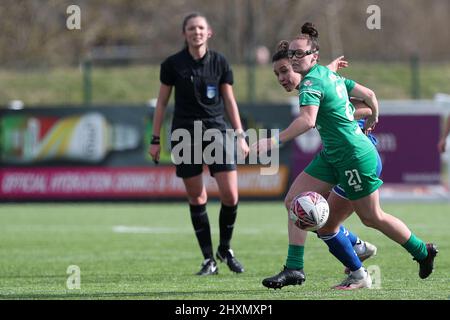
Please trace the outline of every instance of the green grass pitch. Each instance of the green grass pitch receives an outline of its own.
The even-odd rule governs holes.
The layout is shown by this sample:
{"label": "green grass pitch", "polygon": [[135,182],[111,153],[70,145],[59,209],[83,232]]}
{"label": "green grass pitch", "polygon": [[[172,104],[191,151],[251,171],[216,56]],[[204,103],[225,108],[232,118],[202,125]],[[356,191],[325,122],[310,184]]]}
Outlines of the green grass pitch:
{"label": "green grass pitch", "polygon": [[[0,204],[0,299],[216,299],[220,300],[299,299],[450,299],[450,205],[446,203],[385,204],[384,209],[402,219],[421,239],[438,243],[439,253],[435,263],[435,271],[426,281],[418,278],[418,266],[404,249],[377,231],[364,227],[354,214],[344,225],[364,239],[378,246],[378,255],[366,261],[365,266],[379,266],[382,288],[345,292],[329,289],[344,278],[342,265],[329,254],[326,245],[311,233],[308,237],[305,252],[305,269],[307,280],[302,286],[291,286],[275,291],[264,288],[260,280],[281,271],[287,252],[287,217],[280,202],[241,202],[232,245],[236,255],[246,268],[246,273],[232,274],[225,265],[219,263],[219,276],[201,277],[192,275],[199,269],[202,258],[193,232],[187,207],[185,203],[135,204],[128,203],[66,204]],[[218,244],[218,202],[211,202],[208,206],[214,249]],[[80,289],[68,289],[66,283],[69,276],[67,269],[71,264],[80,267]]]}

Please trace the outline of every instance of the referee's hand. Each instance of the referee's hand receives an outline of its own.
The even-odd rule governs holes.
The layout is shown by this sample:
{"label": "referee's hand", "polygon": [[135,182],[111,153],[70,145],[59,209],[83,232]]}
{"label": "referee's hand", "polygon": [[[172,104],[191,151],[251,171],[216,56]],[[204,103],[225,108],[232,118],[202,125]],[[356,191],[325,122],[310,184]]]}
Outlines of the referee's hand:
{"label": "referee's hand", "polygon": [[161,147],[160,145],[152,144],[151,144],[149,148],[149,154],[153,160],[155,164],[158,164],[160,159],[160,151]]}
{"label": "referee's hand", "polygon": [[238,157],[242,159],[246,159],[248,155],[250,150],[248,145],[245,139],[241,138],[238,138]]}

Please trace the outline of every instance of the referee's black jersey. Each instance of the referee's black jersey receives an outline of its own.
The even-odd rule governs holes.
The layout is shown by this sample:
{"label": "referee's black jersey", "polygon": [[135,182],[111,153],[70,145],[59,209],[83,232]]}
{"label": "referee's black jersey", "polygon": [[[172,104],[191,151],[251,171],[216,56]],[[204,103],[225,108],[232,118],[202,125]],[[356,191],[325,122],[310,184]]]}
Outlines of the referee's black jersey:
{"label": "referee's black jersey", "polygon": [[160,80],[163,84],[175,87],[175,100],[174,121],[183,119],[187,120],[210,119],[223,116],[224,112],[224,108],[222,98],[220,94],[220,85],[226,83],[233,85],[233,73],[228,63],[223,55],[209,49],[201,60],[195,60],[190,54],[187,47],[179,52],[167,58],[161,65],[160,76]]}

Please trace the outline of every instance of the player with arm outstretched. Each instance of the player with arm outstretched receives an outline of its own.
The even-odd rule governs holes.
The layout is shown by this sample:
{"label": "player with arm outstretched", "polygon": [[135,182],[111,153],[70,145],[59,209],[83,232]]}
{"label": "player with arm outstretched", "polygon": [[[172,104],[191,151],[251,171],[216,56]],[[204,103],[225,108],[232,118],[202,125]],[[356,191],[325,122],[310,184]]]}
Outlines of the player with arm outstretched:
{"label": "player with arm outstretched", "polygon": [[[352,244],[353,248],[361,261],[365,260],[376,254],[377,248],[373,245],[360,239],[341,224],[354,211],[342,188],[338,185],[334,186],[327,199],[332,213],[329,218],[326,225],[322,229],[337,225],[341,234],[347,236]],[[289,42],[285,40],[279,43],[276,52],[272,57],[273,69],[279,83],[287,92],[298,91],[301,80],[301,75],[294,72],[288,58],[288,54]],[[290,264],[286,269],[281,272],[281,277],[276,276],[264,280],[263,285],[270,287],[275,287],[280,288],[290,282],[288,277],[290,269],[303,269],[303,263],[304,241],[306,241],[307,231],[300,230],[304,237],[299,237],[299,242],[291,245],[294,246],[300,246],[299,250],[295,248],[290,251],[300,253],[300,259],[295,261],[301,261],[295,265]],[[360,100],[352,99],[352,101],[356,107],[354,115],[360,125],[364,126],[364,118],[371,114],[371,109]],[[345,263],[350,259],[345,259],[345,254],[340,254],[343,250],[335,245],[334,237],[324,237],[323,239],[330,248],[330,252],[337,256],[339,260]],[[348,66],[347,61],[343,60],[342,56],[333,61],[327,66],[330,70],[335,71]],[[381,171],[381,160],[379,157],[378,168],[378,175]],[[369,134],[371,141],[376,144],[376,139],[373,135]],[[346,265],[346,272],[349,272],[352,265]],[[335,234],[334,230],[330,230],[329,234]],[[287,264],[291,261],[288,259]],[[296,283],[296,281],[291,282]]]}
{"label": "player with arm outstretched", "polygon": [[[269,139],[262,139],[252,146],[254,152],[263,152],[285,142],[289,141],[315,127],[321,136],[323,149],[294,181],[284,202],[288,211],[293,198],[302,192],[313,191],[326,196],[335,184],[339,184],[343,187],[357,214],[365,225],[376,229],[404,247],[419,263],[419,278],[427,278],[433,271],[434,259],[437,253],[437,246],[431,243],[427,244],[415,236],[401,220],[383,211],[380,206],[378,188],[383,184],[377,175],[377,153],[375,147],[354,119],[354,108],[348,99],[349,94],[362,99],[371,109],[372,113],[367,119],[363,130],[372,130],[378,122],[378,102],[373,91],[351,80],[346,79],[334,73],[327,68],[318,64],[318,32],[312,24],[306,23],[302,28],[302,34],[290,43],[288,54],[293,70],[303,76],[300,86],[299,103],[301,110],[300,115],[277,137]],[[355,289],[371,286],[370,277],[359,260],[359,268],[351,272],[349,276],[334,288],[341,289]],[[290,219],[288,225],[289,244],[295,243],[299,230]],[[346,236],[337,238],[341,247],[345,247],[348,252],[354,251],[350,242]],[[318,234],[322,237],[327,236],[319,229]],[[358,261],[354,259],[355,269],[358,265]]]}

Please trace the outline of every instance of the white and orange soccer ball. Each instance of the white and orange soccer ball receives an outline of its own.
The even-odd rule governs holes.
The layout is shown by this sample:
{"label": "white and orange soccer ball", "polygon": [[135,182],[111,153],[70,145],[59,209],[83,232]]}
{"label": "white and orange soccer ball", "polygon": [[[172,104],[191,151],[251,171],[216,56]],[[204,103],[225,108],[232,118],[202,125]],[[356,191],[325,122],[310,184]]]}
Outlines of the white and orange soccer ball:
{"label": "white and orange soccer ball", "polygon": [[299,228],[306,231],[314,231],[323,227],[327,221],[329,216],[329,207],[325,198],[316,192],[308,191],[309,192],[304,192],[295,197],[291,204],[289,212],[289,218],[294,221],[295,225]]}

